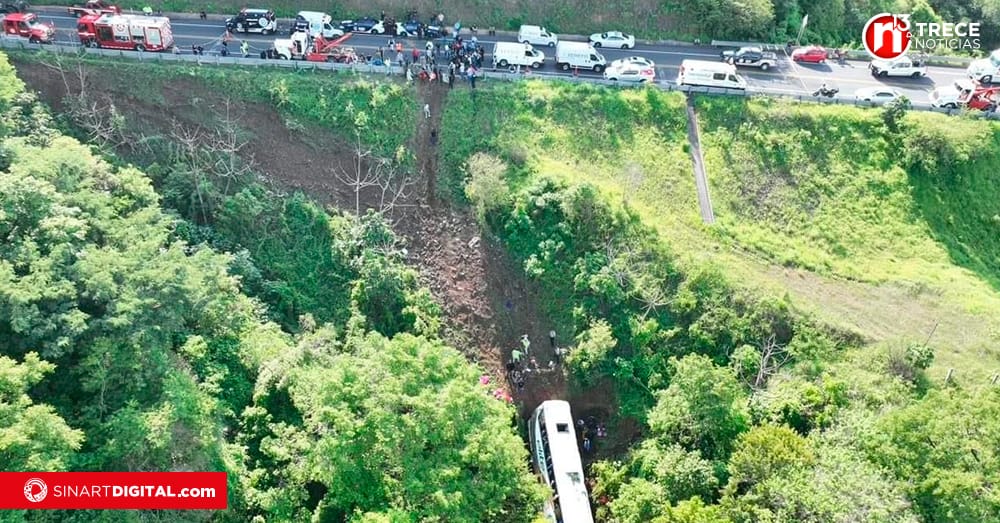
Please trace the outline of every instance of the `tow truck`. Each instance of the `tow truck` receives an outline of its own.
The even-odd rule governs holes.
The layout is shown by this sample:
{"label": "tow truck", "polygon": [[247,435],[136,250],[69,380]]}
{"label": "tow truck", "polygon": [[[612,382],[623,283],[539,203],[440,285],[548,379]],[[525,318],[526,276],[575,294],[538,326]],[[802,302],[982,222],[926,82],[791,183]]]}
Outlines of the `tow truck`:
{"label": "tow truck", "polygon": [[354,34],[349,32],[333,40],[327,40],[321,34],[311,38],[306,32],[297,32],[287,39],[275,39],[274,44],[274,53],[278,59],[293,59],[317,62],[328,62],[351,63],[358,59],[354,49],[340,46]]}
{"label": "tow truck", "polygon": [[27,40],[30,43],[50,43],[54,40],[56,29],[51,23],[43,23],[39,21],[37,15],[33,13],[12,13],[2,17],[3,37],[8,38]]}
{"label": "tow truck", "polygon": [[936,89],[930,94],[929,98],[932,106],[951,109],[960,108],[976,109],[988,112],[996,110],[1000,93],[1000,87],[987,87],[979,83],[964,79],[958,79],[953,84]]}
{"label": "tow truck", "polygon": [[721,56],[722,60],[737,66],[757,67],[764,71],[777,66],[777,55],[772,52],[767,52],[758,47],[743,47],[734,51],[732,50],[722,51]]}
{"label": "tow truck", "polygon": [[869,68],[873,76],[880,77],[906,77],[919,78],[927,75],[927,67],[922,61],[912,59],[906,55],[891,61],[887,60],[874,60],[869,64]]}

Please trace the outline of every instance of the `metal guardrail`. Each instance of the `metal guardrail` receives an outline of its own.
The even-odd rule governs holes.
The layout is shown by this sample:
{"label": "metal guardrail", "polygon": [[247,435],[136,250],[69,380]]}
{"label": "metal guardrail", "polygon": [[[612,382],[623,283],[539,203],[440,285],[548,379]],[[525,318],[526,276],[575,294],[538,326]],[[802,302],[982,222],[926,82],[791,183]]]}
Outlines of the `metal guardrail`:
{"label": "metal guardrail", "polygon": [[[967,67],[976,58],[955,56],[919,55],[929,65],[934,65],[952,67]],[[753,46],[760,47],[765,50],[772,51],[781,51],[785,49],[786,45],[770,43],[712,40],[710,45],[720,47],[733,47],[735,48]],[[864,50],[846,49],[847,59],[854,61],[870,61],[871,57]]]}
{"label": "metal guardrail", "polygon": [[[348,72],[369,74],[402,75],[406,69],[397,65],[376,66],[363,63],[350,64],[288,60],[263,59],[256,57],[180,54],[165,52],[158,53],[127,51],[84,47],[79,45],[30,44],[20,40],[0,38],[0,48],[50,52],[59,54],[92,55],[143,62],[170,63],[192,63],[200,65],[237,66],[260,68],[291,69],[298,71],[319,71]],[[784,90],[762,87],[745,90],[683,85],[663,80],[648,85],[663,90],[699,94],[735,96],[764,96],[802,102],[812,102],[873,108],[874,104],[846,97],[830,98],[812,96],[807,93],[790,93]],[[517,81],[530,79],[555,80],[576,83],[585,83],[623,88],[645,88],[646,84],[628,85],[601,78],[546,72],[514,73],[501,70],[485,70],[478,78],[506,81]],[[962,109],[949,109],[934,107],[926,102],[911,101],[912,109],[953,115],[963,113]],[[974,113],[992,119],[1000,119],[1000,112],[984,113],[978,111]]]}

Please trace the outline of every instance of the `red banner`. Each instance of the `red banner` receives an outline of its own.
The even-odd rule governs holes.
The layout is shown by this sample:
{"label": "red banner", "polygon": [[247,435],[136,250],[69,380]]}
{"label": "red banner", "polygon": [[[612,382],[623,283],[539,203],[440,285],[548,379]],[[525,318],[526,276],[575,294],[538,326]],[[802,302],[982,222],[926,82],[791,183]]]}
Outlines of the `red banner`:
{"label": "red banner", "polygon": [[94,472],[36,473],[0,472],[0,509],[195,509],[210,510],[227,508],[227,475],[223,472]]}

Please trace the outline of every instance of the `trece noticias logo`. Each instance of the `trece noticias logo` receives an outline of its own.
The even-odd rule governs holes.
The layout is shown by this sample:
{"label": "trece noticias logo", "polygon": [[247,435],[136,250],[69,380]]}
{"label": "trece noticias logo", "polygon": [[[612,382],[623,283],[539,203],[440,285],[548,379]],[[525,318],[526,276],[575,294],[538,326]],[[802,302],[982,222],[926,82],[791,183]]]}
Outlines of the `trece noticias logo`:
{"label": "trece noticias logo", "polygon": [[872,57],[878,59],[893,60],[902,56],[912,49],[925,53],[943,49],[962,50],[974,50],[980,48],[980,24],[976,22],[913,22],[908,14],[880,13],[869,19],[862,30],[862,42],[865,49]]}

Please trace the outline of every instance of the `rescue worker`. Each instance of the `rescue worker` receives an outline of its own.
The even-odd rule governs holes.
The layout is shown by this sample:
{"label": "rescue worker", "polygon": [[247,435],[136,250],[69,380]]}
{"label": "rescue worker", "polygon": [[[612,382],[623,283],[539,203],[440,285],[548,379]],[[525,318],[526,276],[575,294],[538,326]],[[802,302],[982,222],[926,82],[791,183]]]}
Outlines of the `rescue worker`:
{"label": "rescue worker", "polygon": [[241,53],[243,57],[243,58],[247,58],[249,56],[250,48],[249,42],[247,40],[243,40],[240,47]]}

